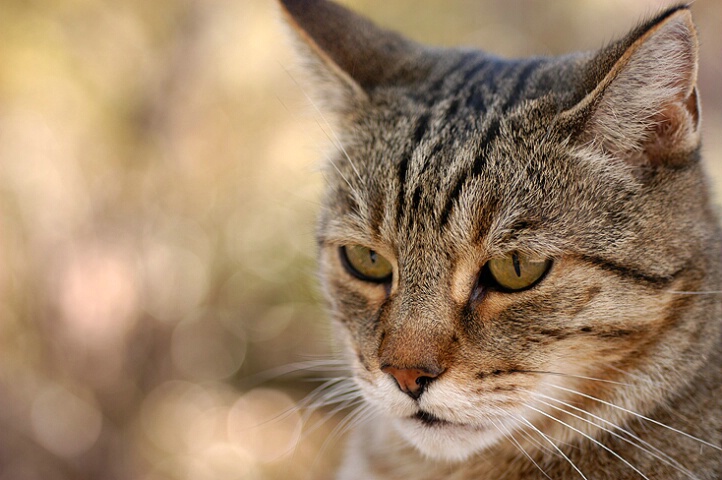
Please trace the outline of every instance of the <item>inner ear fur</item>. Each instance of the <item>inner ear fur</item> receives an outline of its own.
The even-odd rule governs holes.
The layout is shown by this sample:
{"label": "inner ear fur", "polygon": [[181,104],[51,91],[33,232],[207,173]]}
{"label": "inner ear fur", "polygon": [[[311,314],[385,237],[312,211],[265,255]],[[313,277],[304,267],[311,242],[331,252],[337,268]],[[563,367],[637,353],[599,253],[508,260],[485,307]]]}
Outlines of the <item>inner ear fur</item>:
{"label": "inner ear fur", "polygon": [[[669,10],[633,32],[621,42],[600,53],[591,63],[590,69],[597,70],[606,63],[612,64],[593,89],[576,105],[562,115],[567,121],[582,125],[578,138],[579,142],[600,152],[634,164],[677,166],[687,161],[699,144],[700,110],[697,90],[698,40],[688,7],[680,6]],[[616,55],[616,61],[609,62],[610,51]],[[621,46],[625,47],[621,53],[613,51]]]}

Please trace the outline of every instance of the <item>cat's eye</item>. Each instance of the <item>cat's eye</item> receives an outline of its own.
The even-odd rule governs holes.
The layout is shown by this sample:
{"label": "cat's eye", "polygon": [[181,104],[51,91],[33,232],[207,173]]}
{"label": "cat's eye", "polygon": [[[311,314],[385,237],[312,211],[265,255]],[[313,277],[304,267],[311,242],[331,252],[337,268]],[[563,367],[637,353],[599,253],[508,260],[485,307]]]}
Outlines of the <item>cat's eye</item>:
{"label": "cat's eye", "polygon": [[340,253],[343,265],[349,273],[362,280],[375,283],[388,283],[391,279],[393,268],[390,262],[375,251],[367,247],[356,245],[349,245],[340,248]]}
{"label": "cat's eye", "polygon": [[487,264],[489,272],[495,281],[502,289],[510,291],[520,291],[535,285],[545,274],[551,266],[551,260],[537,258],[518,252],[514,252],[502,257],[491,259]]}

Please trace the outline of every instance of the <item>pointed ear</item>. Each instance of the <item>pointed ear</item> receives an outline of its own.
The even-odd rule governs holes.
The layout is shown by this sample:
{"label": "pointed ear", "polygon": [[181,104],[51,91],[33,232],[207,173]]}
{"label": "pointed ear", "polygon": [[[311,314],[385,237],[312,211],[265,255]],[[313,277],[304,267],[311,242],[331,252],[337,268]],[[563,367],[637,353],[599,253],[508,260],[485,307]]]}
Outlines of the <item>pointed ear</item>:
{"label": "pointed ear", "polygon": [[392,32],[381,29],[368,20],[334,3],[324,0],[280,0],[283,12],[301,59],[312,78],[312,86],[326,107],[338,113],[346,113],[359,103],[365,101],[373,90],[380,86],[396,83],[408,83],[411,79],[413,62],[421,55],[422,47]]}
{"label": "pointed ear", "polygon": [[[658,165],[679,166],[689,161],[691,153],[698,147],[700,115],[696,86],[698,55],[698,45],[696,33],[688,7],[682,6],[671,9],[634,31],[625,39],[599,54],[590,65],[591,75],[601,79],[584,99],[563,115],[570,119],[583,120],[581,141],[595,150],[623,159],[631,164],[654,166]],[[611,64],[608,70],[603,67]]]}

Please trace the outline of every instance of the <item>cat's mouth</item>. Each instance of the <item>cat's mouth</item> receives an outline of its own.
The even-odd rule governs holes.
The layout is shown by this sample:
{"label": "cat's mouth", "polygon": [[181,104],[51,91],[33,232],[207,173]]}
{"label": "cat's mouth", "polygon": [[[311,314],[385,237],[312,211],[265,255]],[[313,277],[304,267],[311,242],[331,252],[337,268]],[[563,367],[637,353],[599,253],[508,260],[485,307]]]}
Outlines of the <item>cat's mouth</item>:
{"label": "cat's mouth", "polygon": [[427,411],[419,410],[412,415],[397,419],[393,423],[398,434],[414,446],[427,457],[446,460],[461,460],[466,458],[472,453],[483,449],[496,443],[503,435],[502,431],[497,428],[489,428],[495,424],[492,420],[488,425],[483,422],[466,423],[453,419],[447,420]]}
{"label": "cat's mouth", "polygon": [[441,419],[428,412],[421,410],[419,410],[412,418],[421,422],[427,426],[432,426],[436,427],[441,426],[451,425],[451,422]]}

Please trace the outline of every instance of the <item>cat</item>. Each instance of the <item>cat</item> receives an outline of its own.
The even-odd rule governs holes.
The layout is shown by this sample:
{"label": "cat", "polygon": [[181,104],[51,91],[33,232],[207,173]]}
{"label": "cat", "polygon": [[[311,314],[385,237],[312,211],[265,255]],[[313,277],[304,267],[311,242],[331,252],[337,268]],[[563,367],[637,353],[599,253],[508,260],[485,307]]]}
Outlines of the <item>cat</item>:
{"label": "cat", "polygon": [[688,5],[668,8],[601,50],[558,57],[505,60],[477,50],[430,48],[379,27],[344,7],[325,0],[281,0],[281,8],[324,117],[335,122],[334,149],[325,172],[327,187],[318,225],[320,276],[338,338],[346,354],[353,386],[331,389],[351,403],[361,401],[350,422],[354,425],[337,479],[354,479],[712,479],[722,478],[722,311],[720,299],[720,232],[700,158],[700,111],[696,81],[699,45]]}

